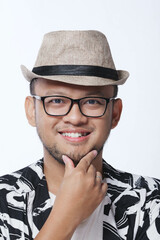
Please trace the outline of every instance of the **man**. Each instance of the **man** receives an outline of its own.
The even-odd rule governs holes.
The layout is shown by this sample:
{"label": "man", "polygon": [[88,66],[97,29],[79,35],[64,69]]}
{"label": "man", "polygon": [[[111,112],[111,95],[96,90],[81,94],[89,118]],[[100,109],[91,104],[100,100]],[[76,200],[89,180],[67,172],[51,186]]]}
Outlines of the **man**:
{"label": "man", "polygon": [[70,240],[99,240],[103,239],[116,240],[120,239],[153,240],[160,239],[160,180],[134,175],[116,170],[106,163],[102,158],[103,146],[113,128],[119,123],[122,107],[122,100],[116,97],[117,93],[117,86],[124,83],[129,76],[128,72],[115,69],[107,40],[103,34],[97,31],[59,31],[45,34],[33,71],[29,71],[26,67],[22,66],[22,71],[25,77],[30,83],[31,96],[27,96],[25,104],[26,115],[30,124],[35,127],[43,145],[44,157],[36,163],[14,173],[0,177],[0,239]]}

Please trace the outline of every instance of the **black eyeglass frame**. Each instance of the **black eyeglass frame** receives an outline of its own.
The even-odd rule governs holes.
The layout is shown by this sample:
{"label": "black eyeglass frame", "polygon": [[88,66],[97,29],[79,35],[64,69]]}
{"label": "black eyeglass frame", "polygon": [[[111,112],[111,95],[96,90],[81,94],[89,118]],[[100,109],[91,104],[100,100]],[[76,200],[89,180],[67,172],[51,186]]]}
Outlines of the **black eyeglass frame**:
{"label": "black eyeglass frame", "polygon": [[[58,117],[59,116],[66,116],[71,110],[74,103],[77,103],[80,111],[83,116],[87,117],[98,118],[104,116],[105,113],[108,105],[110,101],[114,100],[116,98],[112,97],[111,98],[97,97],[92,96],[90,97],[85,97],[77,99],[73,99],[69,97],[59,95],[55,95],[45,96],[32,95],[32,97],[38,100],[42,101],[44,110],[47,115],[52,116]],[[50,114],[46,111],[45,104],[45,99],[51,97],[62,97],[70,100],[71,102],[71,104],[69,108],[68,112],[62,115],[56,115]],[[104,110],[103,114],[96,116],[89,116],[83,113],[81,109],[80,102],[81,100],[86,99],[88,98],[93,98],[102,99],[106,101],[105,109]]]}

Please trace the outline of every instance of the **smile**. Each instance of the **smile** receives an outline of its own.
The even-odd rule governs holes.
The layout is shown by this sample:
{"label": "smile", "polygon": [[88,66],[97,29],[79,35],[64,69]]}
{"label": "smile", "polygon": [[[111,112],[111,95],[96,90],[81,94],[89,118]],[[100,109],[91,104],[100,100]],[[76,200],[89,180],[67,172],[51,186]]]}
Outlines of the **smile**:
{"label": "smile", "polygon": [[64,136],[67,137],[76,138],[86,136],[90,133],[83,132],[85,133],[78,133],[80,132],[72,133],[68,133],[64,132],[66,133],[60,133]]}
{"label": "smile", "polygon": [[81,142],[86,141],[89,137],[91,133],[92,132],[83,131],[85,130],[79,131],[73,130],[69,131],[70,130],[66,131],[62,131],[58,133],[67,141],[72,142]]}

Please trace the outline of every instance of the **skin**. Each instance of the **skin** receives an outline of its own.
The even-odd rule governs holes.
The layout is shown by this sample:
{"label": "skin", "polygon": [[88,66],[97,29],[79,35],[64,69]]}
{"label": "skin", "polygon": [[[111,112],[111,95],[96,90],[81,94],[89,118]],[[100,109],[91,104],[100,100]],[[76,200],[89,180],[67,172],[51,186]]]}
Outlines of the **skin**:
{"label": "skin", "polygon": [[[85,219],[90,216],[103,199],[107,190],[107,183],[101,183],[102,171],[102,152],[104,144],[108,137],[111,129],[113,129],[117,125],[120,118],[122,107],[122,101],[119,99],[112,101],[108,104],[107,110],[104,116],[97,118],[91,118],[83,116],[80,112],[77,104],[74,104],[68,115],[59,117],[48,116],[44,111],[43,106],[41,101],[32,99],[34,98],[27,96],[25,103],[26,115],[30,124],[37,128],[37,132],[43,144],[44,154],[44,169],[49,191],[56,195],[56,199],[50,215],[43,227],[35,239],[66,240],[70,239],[78,225]],[[74,99],[90,96],[97,96],[109,98],[113,96],[114,91],[112,86],[95,87],[93,86],[79,86],[52,81],[42,79],[38,79],[35,85],[35,94],[40,96],[55,95],[61,95],[70,97]],[[66,132],[81,132],[86,131],[90,133],[87,137],[82,140],[63,137],[61,133]],[[65,233],[60,230],[65,227]]]}

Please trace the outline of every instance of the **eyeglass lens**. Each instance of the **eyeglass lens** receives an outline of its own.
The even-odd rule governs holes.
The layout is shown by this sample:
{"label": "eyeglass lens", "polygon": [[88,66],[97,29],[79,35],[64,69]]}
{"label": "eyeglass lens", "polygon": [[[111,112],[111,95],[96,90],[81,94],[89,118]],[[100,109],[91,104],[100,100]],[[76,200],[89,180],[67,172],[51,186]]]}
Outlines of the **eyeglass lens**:
{"label": "eyeglass lens", "polygon": [[[70,109],[72,104],[72,100],[68,98],[59,96],[53,96],[51,97],[46,97],[44,100],[44,104],[46,112],[50,115],[63,115],[67,114]],[[86,97],[87,98],[83,98],[78,101],[79,102],[78,104],[81,111],[84,115],[89,116],[98,116],[103,115],[106,107],[106,100],[102,98]]]}

